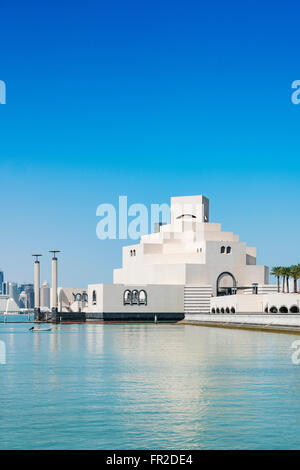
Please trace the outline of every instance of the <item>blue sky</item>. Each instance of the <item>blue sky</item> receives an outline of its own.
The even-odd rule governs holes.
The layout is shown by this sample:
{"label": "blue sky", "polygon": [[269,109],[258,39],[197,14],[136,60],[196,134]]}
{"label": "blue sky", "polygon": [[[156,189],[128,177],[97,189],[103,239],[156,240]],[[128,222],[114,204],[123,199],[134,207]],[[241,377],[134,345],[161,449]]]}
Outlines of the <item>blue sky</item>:
{"label": "blue sky", "polygon": [[0,159],[1,195],[0,264],[9,280],[32,280],[32,252],[43,252],[42,279],[50,279],[49,249],[60,248],[60,284],[82,287],[91,282],[111,282],[112,268],[121,265],[121,247],[125,241],[99,241],[96,236],[96,209],[99,203],[115,203],[120,195],[127,195],[129,203],[167,203],[171,195],[205,194],[211,201],[211,220],[221,222],[224,229],[239,233],[241,240],[257,247],[259,264],[278,265],[300,262],[299,241],[300,107],[291,103],[291,83],[300,78],[299,41],[299,7],[296,2],[273,3],[261,1],[230,2],[172,1],[78,1],[26,2],[12,1],[1,5],[0,30],[0,78],[7,84],[7,105],[0,105]]}

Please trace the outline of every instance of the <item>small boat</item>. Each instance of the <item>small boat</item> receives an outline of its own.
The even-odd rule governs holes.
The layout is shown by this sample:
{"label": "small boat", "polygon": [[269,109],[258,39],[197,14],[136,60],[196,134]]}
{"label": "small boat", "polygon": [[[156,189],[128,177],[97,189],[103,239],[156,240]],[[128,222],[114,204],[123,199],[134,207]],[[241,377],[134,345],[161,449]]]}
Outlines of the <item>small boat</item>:
{"label": "small boat", "polygon": [[52,330],[52,328],[48,328],[36,329],[33,327],[29,329],[29,331],[36,332],[47,332]]}

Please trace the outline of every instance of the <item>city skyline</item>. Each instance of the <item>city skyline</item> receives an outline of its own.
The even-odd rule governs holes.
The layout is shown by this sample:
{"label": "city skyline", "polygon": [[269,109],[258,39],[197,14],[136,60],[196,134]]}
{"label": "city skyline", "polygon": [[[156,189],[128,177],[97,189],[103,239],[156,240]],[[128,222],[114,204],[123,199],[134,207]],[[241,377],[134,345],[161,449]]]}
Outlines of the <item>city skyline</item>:
{"label": "city skyline", "polygon": [[110,282],[112,269],[121,266],[120,249],[128,240],[99,240],[96,235],[98,205],[104,203],[116,204],[119,196],[126,195],[130,204],[167,203],[170,195],[207,194],[213,205],[212,219],[223,223],[223,230],[232,230],[257,247],[258,262],[268,266],[298,264],[298,233],[300,226],[296,205],[300,168],[298,146],[300,106],[292,103],[292,83],[299,78],[297,41],[298,35],[297,20],[289,13],[298,7],[294,1],[287,5],[260,6],[260,15],[237,2],[200,5],[196,2],[154,2],[147,6],[138,2],[101,4],[92,0],[83,11],[67,1],[60,9],[60,15],[46,9],[36,1],[30,1],[28,6],[19,1],[18,8],[5,3],[3,11],[6,21],[0,31],[2,64],[0,77],[6,84],[6,105],[0,105],[1,146],[0,151],[1,188],[6,200],[1,209],[1,264],[8,278],[20,282],[33,278],[31,255],[37,250],[44,254],[41,264],[41,278],[50,281],[50,259],[46,255],[52,247],[62,250],[59,259],[59,284],[82,287],[92,282]]}
{"label": "city skyline", "polygon": [[32,282],[17,283],[17,282],[5,280],[5,274],[3,270],[0,270],[0,301],[5,299],[6,297],[14,301],[16,305],[20,308],[34,308],[34,286]]}

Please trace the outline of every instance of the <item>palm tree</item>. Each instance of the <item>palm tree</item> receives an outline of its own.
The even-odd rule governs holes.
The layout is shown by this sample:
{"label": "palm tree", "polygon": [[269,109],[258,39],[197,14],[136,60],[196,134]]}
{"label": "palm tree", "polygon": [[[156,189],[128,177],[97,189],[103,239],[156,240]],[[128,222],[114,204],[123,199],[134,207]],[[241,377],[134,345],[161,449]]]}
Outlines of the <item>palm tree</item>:
{"label": "palm tree", "polygon": [[278,266],[276,268],[276,266],[272,268],[271,275],[277,277],[277,287],[279,293],[280,291],[280,277],[282,274],[282,267]]}
{"label": "palm tree", "polygon": [[297,280],[300,279],[300,264],[296,265],[294,265],[290,267],[290,274],[294,281],[294,293],[297,293]]}
{"label": "palm tree", "polygon": [[[284,276],[284,280],[286,280],[287,293],[289,293],[289,278],[291,275],[291,268],[289,267],[282,267],[282,275]],[[284,287],[283,289],[283,293],[285,291]]]}
{"label": "palm tree", "polygon": [[287,274],[287,268],[283,266],[280,266],[280,275],[282,278],[282,292],[285,293],[286,280]]}
{"label": "palm tree", "polygon": [[285,267],[281,266],[279,267],[280,271],[280,275],[282,278],[282,291],[284,294],[285,290]]}

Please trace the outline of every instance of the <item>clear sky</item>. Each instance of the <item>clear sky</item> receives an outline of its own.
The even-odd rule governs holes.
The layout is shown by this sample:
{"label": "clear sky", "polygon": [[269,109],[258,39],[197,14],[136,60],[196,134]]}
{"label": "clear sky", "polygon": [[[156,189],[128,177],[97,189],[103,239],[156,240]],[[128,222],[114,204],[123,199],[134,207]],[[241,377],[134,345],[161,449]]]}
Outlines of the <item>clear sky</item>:
{"label": "clear sky", "polygon": [[167,203],[170,196],[205,194],[211,201],[211,220],[221,222],[224,229],[238,233],[241,240],[257,247],[258,264],[280,265],[300,262],[299,236],[300,106],[291,103],[291,83],[300,78],[299,42],[300,20],[298,2],[166,0],[136,1],[127,0],[43,1],[10,1],[1,3],[0,28],[0,78],[7,84],[7,105],[0,105],[0,154],[1,198],[0,264],[9,280],[28,281],[33,278],[31,252],[42,252],[42,278],[50,280],[50,249],[60,249],[60,284],[83,287],[92,282],[112,282],[112,268],[121,266],[121,247],[126,241],[100,241],[96,236],[96,208],[101,202],[116,203],[118,195],[128,195],[128,203]]}

